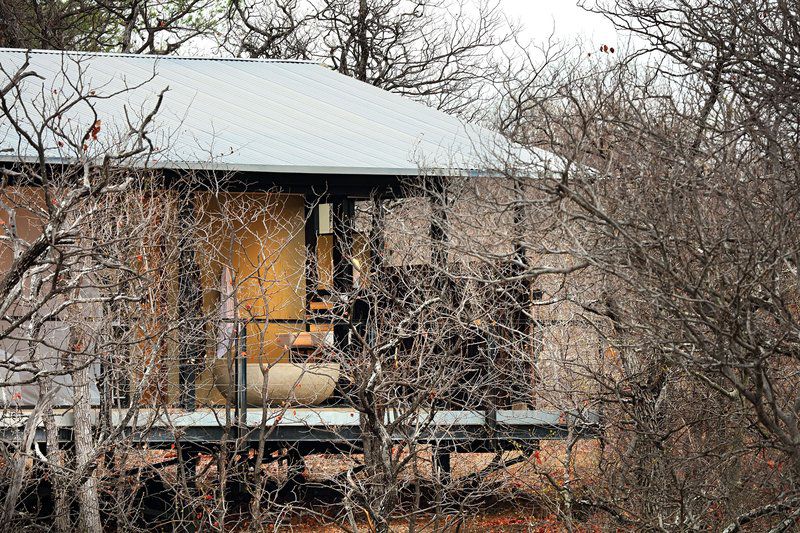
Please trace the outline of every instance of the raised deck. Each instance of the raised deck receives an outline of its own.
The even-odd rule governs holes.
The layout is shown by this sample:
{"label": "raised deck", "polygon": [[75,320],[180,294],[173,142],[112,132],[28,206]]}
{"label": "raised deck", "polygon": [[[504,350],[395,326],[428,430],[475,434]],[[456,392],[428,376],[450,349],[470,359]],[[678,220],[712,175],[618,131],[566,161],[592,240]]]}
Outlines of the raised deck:
{"label": "raised deck", "polygon": [[[256,444],[262,437],[266,443],[278,446],[290,444],[308,453],[331,451],[360,446],[361,428],[361,414],[352,409],[338,408],[249,410],[246,416],[246,425],[236,425],[233,410],[205,408],[194,411],[177,410],[157,411],[146,409],[139,410],[125,425],[124,433],[132,444],[147,445],[154,448],[168,448],[177,441],[193,447],[209,447],[223,441],[241,438],[243,445]],[[481,411],[444,411],[420,412],[399,426],[392,438],[398,442],[413,440],[420,443],[433,443],[459,451],[485,451],[516,448],[544,440],[566,439],[571,429],[575,437],[588,438],[598,434],[599,418],[593,414],[575,415],[543,410],[500,410],[488,413]],[[25,431],[25,426],[32,412],[23,410],[5,413],[0,419],[0,438],[19,442]],[[74,416],[72,412],[64,412],[56,415],[56,423],[60,430],[60,440],[70,442]],[[112,414],[112,424],[119,428],[126,415],[126,410],[115,410]],[[45,443],[45,430],[40,422],[36,427],[34,441]]]}

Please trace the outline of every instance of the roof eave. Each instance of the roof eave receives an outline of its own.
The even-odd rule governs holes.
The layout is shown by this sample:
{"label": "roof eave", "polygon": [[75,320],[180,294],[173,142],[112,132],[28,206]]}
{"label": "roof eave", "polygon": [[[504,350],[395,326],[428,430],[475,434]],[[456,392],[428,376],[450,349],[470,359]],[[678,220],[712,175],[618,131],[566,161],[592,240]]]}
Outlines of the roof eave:
{"label": "roof eave", "polygon": [[[340,175],[381,176],[411,177],[426,176],[462,176],[466,177],[499,176],[498,172],[492,169],[444,168],[428,168],[416,166],[400,167],[361,167],[290,165],[267,165],[249,164],[237,165],[202,162],[183,162],[166,161],[151,163],[147,165],[130,165],[131,168],[138,170],[168,170],[180,172],[197,172],[260,174],[288,174]],[[10,156],[6,154],[0,156],[0,162],[11,164],[35,164],[39,162],[38,156]],[[77,159],[57,158],[45,158],[45,164],[52,165],[69,165],[84,164]]]}

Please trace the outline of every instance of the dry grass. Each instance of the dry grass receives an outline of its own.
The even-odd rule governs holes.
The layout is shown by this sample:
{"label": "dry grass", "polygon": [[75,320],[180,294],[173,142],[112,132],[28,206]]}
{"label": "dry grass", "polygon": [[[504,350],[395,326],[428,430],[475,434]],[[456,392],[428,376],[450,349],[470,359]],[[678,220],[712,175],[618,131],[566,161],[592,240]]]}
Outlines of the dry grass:
{"label": "dry grass", "polygon": [[[543,532],[567,531],[555,513],[561,500],[556,488],[548,481],[548,477],[559,483],[565,480],[565,447],[563,442],[543,441],[539,450],[521,462],[498,470],[485,478],[487,490],[492,491],[486,505],[478,508],[465,519],[454,516],[447,516],[436,521],[432,516],[417,516],[417,529],[423,531],[458,531],[479,533],[502,532]],[[331,454],[306,457],[307,479],[318,482],[331,478],[360,462],[360,456],[349,457]],[[598,447],[596,442],[586,441],[576,446],[571,469],[574,486],[579,487],[591,478],[597,461]],[[455,487],[464,478],[489,466],[495,455],[480,453],[460,453],[452,456],[452,472]],[[308,513],[301,513],[281,524],[280,531],[314,532],[343,531],[330,521]],[[419,471],[424,478],[430,479],[431,467],[430,453],[424,450],[419,456]],[[600,531],[590,520],[573,524],[573,531]],[[397,520],[392,523],[392,530],[408,531],[408,520]],[[503,458],[508,462],[518,457],[520,452],[507,452]],[[358,527],[369,532],[368,520],[362,518]]]}

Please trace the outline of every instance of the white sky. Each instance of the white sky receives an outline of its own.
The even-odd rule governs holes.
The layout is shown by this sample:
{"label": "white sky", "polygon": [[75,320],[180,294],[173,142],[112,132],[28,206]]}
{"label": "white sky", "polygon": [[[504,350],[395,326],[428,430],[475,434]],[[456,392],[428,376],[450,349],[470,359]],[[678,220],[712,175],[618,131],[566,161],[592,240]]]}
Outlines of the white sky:
{"label": "white sky", "polygon": [[554,30],[554,38],[561,40],[573,40],[577,38],[582,40],[585,46],[592,48],[605,44],[609,46],[617,46],[619,38],[612,24],[606,20],[603,16],[588,12],[577,6],[576,0],[502,0],[502,4],[509,18],[519,21],[524,28],[524,34],[527,38],[537,41],[545,40]]}

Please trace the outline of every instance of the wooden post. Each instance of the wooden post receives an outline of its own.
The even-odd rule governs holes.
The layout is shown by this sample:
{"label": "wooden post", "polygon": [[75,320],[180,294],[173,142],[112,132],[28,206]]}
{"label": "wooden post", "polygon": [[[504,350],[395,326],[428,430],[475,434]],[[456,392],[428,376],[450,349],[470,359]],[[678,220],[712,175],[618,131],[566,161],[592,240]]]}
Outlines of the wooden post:
{"label": "wooden post", "polygon": [[[344,294],[352,299],[353,281],[353,266],[351,261],[352,247],[352,226],[354,218],[354,201],[346,196],[336,196],[332,198],[333,247],[332,251],[333,275],[333,284],[334,294],[341,298]],[[337,303],[338,315],[334,325],[334,345],[341,350],[348,344],[349,320],[342,318],[352,305],[351,301]]]}
{"label": "wooden post", "polygon": [[451,477],[451,452],[445,445],[435,445],[434,454],[434,464],[442,486],[446,486],[449,484]]}
{"label": "wooden post", "polygon": [[193,533],[197,531],[194,505],[191,503],[197,495],[197,488],[196,481],[198,461],[196,451],[187,446],[185,443],[181,443],[180,450],[180,454],[177,471],[178,473],[178,485],[179,489],[176,493],[176,519],[173,530],[182,533]]}
{"label": "wooden post", "polygon": [[[539,380],[538,360],[542,350],[542,346],[544,335],[544,331],[542,322],[539,318],[535,318],[531,320],[530,329],[530,346],[529,350],[531,354],[531,385],[532,395],[530,403],[530,408],[535,409],[537,405],[537,398],[535,395],[536,387]],[[531,312],[533,312],[533,302],[541,301],[543,298],[543,291],[539,289],[531,289]]]}
{"label": "wooden post", "polygon": [[385,251],[385,210],[383,198],[376,194],[373,198],[372,220],[370,232],[370,269],[373,274],[380,272],[383,262]]}
{"label": "wooden post", "polygon": [[[514,344],[519,343],[523,348],[524,353],[532,359],[534,355],[533,351],[534,347],[531,341],[533,334],[530,317],[533,296],[530,279],[523,277],[512,288],[513,307],[511,315],[512,324],[511,331],[515,337]],[[514,253],[511,273],[514,277],[524,276],[529,268],[529,263],[525,241],[528,230],[526,226],[527,214],[524,191],[524,185],[521,179],[515,177],[514,182],[515,203],[513,212],[514,216]],[[533,403],[533,396],[526,393],[525,386],[520,390],[513,386],[514,393],[511,399],[512,403],[519,403],[530,407]],[[520,369],[523,376],[528,376],[528,382],[533,385],[533,366],[530,361],[522,360]]]}
{"label": "wooden post", "polygon": [[[385,245],[384,232],[385,226],[385,210],[382,198],[375,192],[372,201],[371,224],[369,234],[369,256],[368,260],[369,268],[368,273],[362,272],[361,284],[361,288],[372,280],[381,280]],[[351,325],[358,331],[360,336],[370,343],[377,338],[376,324],[370,319],[374,316],[374,309],[380,305],[377,300],[377,294],[373,292],[369,294],[361,293],[357,299],[350,303]]]}
{"label": "wooden post", "polygon": [[296,447],[290,446],[286,451],[286,459],[287,477],[286,486],[288,490],[293,496],[293,501],[298,501],[302,500],[304,491],[306,486],[306,479],[305,477],[306,465],[304,457]]}
{"label": "wooden post", "polygon": [[431,208],[431,215],[430,236],[432,244],[431,257],[431,263],[434,268],[441,271],[445,269],[447,265],[447,251],[446,246],[448,241],[447,226],[448,218],[446,209],[448,203],[446,182],[445,178],[437,177],[430,180],[430,190],[429,197]]}
{"label": "wooden post", "polygon": [[[319,258],[317,253],[320,222],[319,203],[319,198],[315,195],[305,195],[305,227],[304,225],[306,257],[305,262],[305,307],[304,314],[307,315],[311,312],[311,304],[315,297],[318,289],[319,280],[318,271],[319,266],[318,262]],[[305,324],[306,331],[310,331],[311,324],[306,319]]]}
{"label": "wooden post", "polygon": [[235,413],[235,417],[240,438],[244,437],[247,431],[247,356],[246,351],[247,329],[247,321],[236,325],[237,329],[235,347],[235,382],[236,386]]}
{"label": "wooden post", "polygon": [[[432,286],[440,299],[440,307],[446,316],[455,307],[454,302],[457,288],[448,270],[448,214],[447,210],[449,205],[448,192],[448,180],[444,177],[433,177],[428,179],[427,190],[430,209],[430,223],[429,234],[431,242],[431,268]],[[452,343],[457,348],[466,351],[470,350],[467,343],[462,342],[464,337],[459,335],[449,334],[446,342]],[[457,365],[451,359],[450,363],[454,365],[452,371],[458,373],[460,382],[468,381],[463,365]],[[457,321],[445,316],[438,316],[439,320],[450,320],[450,325],[458,327]],[[463,402],[469,403],[470,398],[465,397]],[[445,393],[444,398],[450,396]],[[423,366],[425,361],[420,361]]]}
{"label": "wooden post", "polygon": [[202,291],[199,268],[196,262],[192,234],[194,222],[194,204],[192,192],[188,190],[182,190],[179,199],[179,233],[178,312],[178,318],[180,322],[179,339],[179,406],[190,411],[196,409],[196,393],[195,384],[199,366],[204,356],[204,343],[201,318],[202,312]]}

